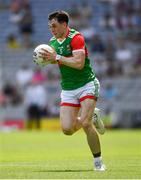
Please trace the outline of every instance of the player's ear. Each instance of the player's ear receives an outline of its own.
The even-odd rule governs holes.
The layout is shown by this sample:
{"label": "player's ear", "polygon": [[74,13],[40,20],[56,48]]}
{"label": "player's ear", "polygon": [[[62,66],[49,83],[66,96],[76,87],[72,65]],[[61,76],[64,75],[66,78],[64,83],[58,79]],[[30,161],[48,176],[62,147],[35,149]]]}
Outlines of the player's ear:
{"label": "player's ear", "polygon": [[64,22],[61,24],[65,27],[67,27],[67,23],[65,22]]}

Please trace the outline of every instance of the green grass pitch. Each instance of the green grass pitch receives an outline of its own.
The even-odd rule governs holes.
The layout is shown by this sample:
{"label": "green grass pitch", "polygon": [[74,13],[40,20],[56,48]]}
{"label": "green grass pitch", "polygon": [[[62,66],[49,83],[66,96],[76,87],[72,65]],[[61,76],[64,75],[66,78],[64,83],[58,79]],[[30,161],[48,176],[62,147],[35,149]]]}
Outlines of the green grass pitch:
{"label": "green grass pitch", "polygon": [[85,134],[81,131],[77,133],[72,136],[67,136],[63,135],[60,131],[53,131],[55,132],[47,131],[24,131],[8,133],[0,133],[0,179],[66,179],[141,179],[141,130],[117,130],[115,131],[107,131],[105,135],[101,136],[102,151],[103,155],[103,159],[107,167],[107,171],[103,172],[97,172],[93,171],[93,160],[89,149],[86,141]]}

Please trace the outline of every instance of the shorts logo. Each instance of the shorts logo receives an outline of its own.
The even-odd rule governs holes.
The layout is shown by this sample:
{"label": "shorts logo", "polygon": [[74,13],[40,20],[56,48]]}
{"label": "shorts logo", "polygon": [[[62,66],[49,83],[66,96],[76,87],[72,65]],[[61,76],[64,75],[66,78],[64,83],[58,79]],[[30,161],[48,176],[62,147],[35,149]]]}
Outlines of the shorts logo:
{"label": "shorts logo", "polygon": [[91,93],[86,94],[89,96],[93,96],[95,94],[91,92]]}

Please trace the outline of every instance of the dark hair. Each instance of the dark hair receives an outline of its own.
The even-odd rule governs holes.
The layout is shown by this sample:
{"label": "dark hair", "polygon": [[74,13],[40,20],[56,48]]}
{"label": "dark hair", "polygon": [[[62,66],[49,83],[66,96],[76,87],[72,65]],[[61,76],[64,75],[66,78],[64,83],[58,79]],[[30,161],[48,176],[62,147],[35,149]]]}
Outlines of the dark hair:
{"label": "dark hair", "polygon": [[54,12],[50,14],[49,13],[48,20],[56,19],[59,23],[61,23],[66,22],[68,25],[69,19],[69,14],[67,12],[63,11],[58,11]]}

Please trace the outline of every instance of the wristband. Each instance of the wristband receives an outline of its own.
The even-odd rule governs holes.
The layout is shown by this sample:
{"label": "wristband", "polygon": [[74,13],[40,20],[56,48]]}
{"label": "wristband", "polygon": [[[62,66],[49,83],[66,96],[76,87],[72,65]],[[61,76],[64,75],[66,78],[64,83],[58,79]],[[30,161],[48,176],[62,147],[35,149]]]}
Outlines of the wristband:
{"label": "wristband", "polygon": [[58,61],[60,60],[62,56],[58,54],[57,53],[55,60]]}

